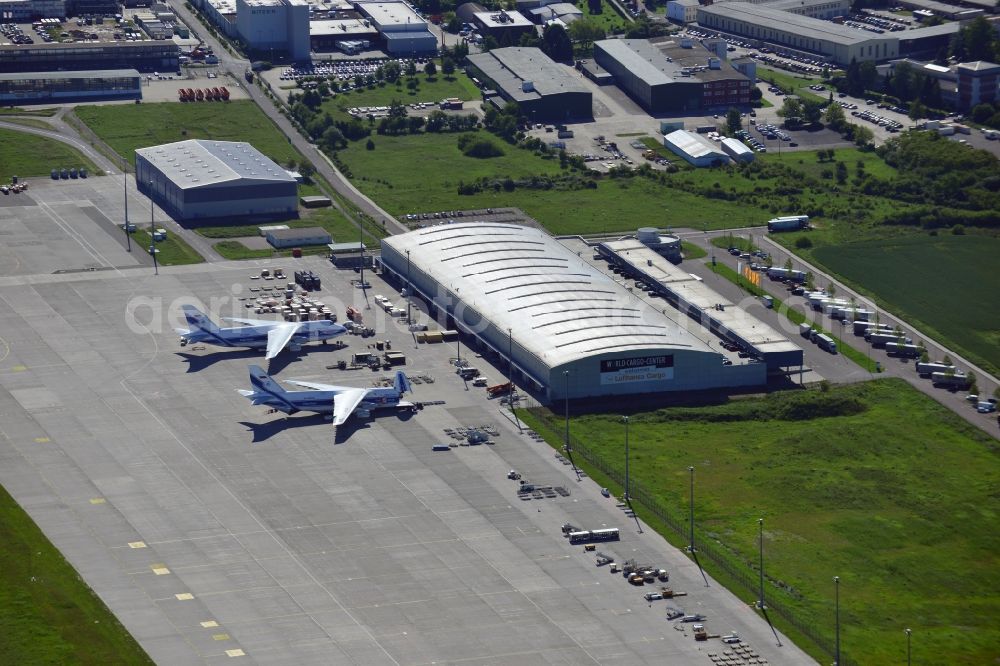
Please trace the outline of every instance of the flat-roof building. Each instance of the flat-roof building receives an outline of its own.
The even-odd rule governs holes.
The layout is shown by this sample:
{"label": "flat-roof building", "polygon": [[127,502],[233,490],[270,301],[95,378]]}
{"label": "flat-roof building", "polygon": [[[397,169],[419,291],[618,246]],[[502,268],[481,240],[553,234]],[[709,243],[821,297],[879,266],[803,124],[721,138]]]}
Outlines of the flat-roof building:
{"label": "flat-roof building", "polygon": [[97,99],[141,99],[142,95],[141,86],[142,78],[139,72],[133,69],[122,70],[93,70],[77,71],[8,73],[0,74],[0,104],[25,104],[45,102],[74,101]]}
{"label": "flat-roof building", "polygon": [[176,71],[180,52],[178,45],[169,39],[136,42],[68,43],[58,43],[18,45],[6,44],[0,46],[0,72],[16,73],[91,70],[134,69],[142,72],[160,71],[165,72]]}
{"label": "flat-roof building", "polygon": [[730,34],[738,35],[827,56],[837,64],[847,66],[853,61],[882,61],[898,57],[900,39],[894,34],[878,35],[841,25],[773,8],[766,4],[751,4],[743,2],[725,2],[709,6],[703,6],[698,9],[698,24],[704,27]]}
{"label": "flat-roof building", "polygon": [[382,38],[385,49],[390,54],[399,55],[435,52],[438,45],[436,37],[430,31],[427,23],[407,2],[388,0],[359,0],[354,3],[354,8],[374,26]]}
{"label": "flat-roof building", "polygon": [[771,9],[778,10],[809,17],[826,20],[850,15],[851,0],[769,0],[766,2],[753,4],[761,4]]}
{"label": "flat-roof building", "polygon": [[536,26],[517,10],[502,10],[474,12],[472,24],[482,36],[491,35],[501,43],[516,44],[523,33],[536,33]]}
{"label": "flat-roof building", "polygon": [[663,139],[664,146],[696,167],[708,167],[728,164],[730,158],[718,145],[701,135],[682,130],[678,130],[665,135]]}
{"label": "flat-roof building", "polygon": [[268,231],[265,236],[268,243],[277,249],[306,246],[321,245],[328,245],[331,241],[331,236],[326,230],[320,227],[303,227],[301,228],[273,229]]}
{"label": "flat-roof building", "polygon": [[754,161],[755,155],[751,149],[743,143],[737,139],[727,137],[722,140],[720,144],[723,151],[735,162],[748,163]]}
{"label": "flat-roof building", "polygon": [[697,10],[700,5],[699,0],[669,0],[666,4],[666,14],[668,19],[681,23],[694,23],[697,19]]}
{"label": "flat-roof building", "polygon": [[258,217],[289,217],[297,214],[297,182],[287,172],[248,143],[210,140],[189,140],[136,150],[136,179],[139,189],[170,214],[181,220],[207,218],[253,216]]}
{"label": "flat-roof building", "polygon": [[512,101],[518,104],[522,113],[529,119],[546,120],[559,120],[592,118],[592,94],[575,76],[572,69],[554,62],[538,48],[528,47],[507,47],[467,56],[467,61],[474,75],[487,82],[487,86],[496,90],[499,96],[488,99],[498,106]]}
{"label": "flat-roof building", "polygon": [[292,60],[307,60],[310,55],[310,33],[309,4],[304,0],[236,0],[236,25],[238,34],[251,49],[262,51],[272,49],[287,53]]}
{"label": "flat-roof building", "polygon": [[383,239],[380,260],[385,269],[437,310],[438,315],[466,335],[483,355],[496,359],[502,368],[508,358],[516,381],[533,389],[545,400],[688,391],[759,385],[766,381],[766,367],[761,363],[723,364],[723,355],[688,329],[688,318],[675,311],[672,317],[646,303],[539,229],[500,223],[467,223],[429,227]]}
{"label": "flat-roof building", "polygon": [[958,84],[958,103],[960,108],[968,110],[982,103],[995,104],[1000,98],[1000,64],[982,61],[962,63],[957,66]]}
{"label": "flat-roof building", "polygon": [[613,39],[594,42],[594,61],[614,76],[616,84],[650,113],[677,112],[689,112],[714,107],[745,105],[750,103],[751,81],[721,58],[693,40],[684,37],[680,42],[668,41],[655,44],[645,39]]}

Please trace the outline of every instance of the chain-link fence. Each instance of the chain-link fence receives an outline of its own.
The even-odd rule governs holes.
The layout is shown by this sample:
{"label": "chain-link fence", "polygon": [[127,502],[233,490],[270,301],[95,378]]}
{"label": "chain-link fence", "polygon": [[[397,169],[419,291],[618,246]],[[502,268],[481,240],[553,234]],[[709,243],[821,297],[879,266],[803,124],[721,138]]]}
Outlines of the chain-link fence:
{"label": "chain-link fence", "polygon": [[[702,561],[707,560],[757,599],[760,592],[759,569],[748,561],[742,560],[724,547],[716,537],[705,534],[696,525],[694,537],[697,556]],[[629,483],[629,491],[632,502],[678,535],[687,539],[690,534],[690,527],[686,513],[670,508],[632,477]],[[765,577],[771,586],[765,593],[767,613],[775,615],[806,637],[833,659],[835,647],[830,638],[819,633],[814,625],[797,617],[793,608],[770,592],[780,590],[770,578]],[[571,435],[568,443],[574,458],[582,460],[623,489],[625,485],[624,474],[610,465],[598,452],[588,447],[586,443]],[[520,406],[529,411],[553,433],[564,433],[564,420],[530,399],[521,402]],[[840,666],[848,666],[852,663],[841,651]]]}

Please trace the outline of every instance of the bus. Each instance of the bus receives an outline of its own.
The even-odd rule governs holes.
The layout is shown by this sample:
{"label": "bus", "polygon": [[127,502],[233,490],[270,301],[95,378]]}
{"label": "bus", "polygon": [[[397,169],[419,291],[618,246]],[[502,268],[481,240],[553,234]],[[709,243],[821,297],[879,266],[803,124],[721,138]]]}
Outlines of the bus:
{"label": "bus", "polygon": [[605,529],[577,531],[568,533],[568,537],[571,544],[592,542],[597,541],[618,541],[620,537],[618,528],[607,528]]}

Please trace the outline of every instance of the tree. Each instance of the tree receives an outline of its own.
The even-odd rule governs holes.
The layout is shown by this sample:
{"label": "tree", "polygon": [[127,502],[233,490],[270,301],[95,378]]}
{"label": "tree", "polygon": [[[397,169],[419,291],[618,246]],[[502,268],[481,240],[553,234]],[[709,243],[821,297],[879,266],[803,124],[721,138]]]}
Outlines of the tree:
{"label": "tree", "polygon": [[441,67],[443,75],[447,78],[451,78],[454,73],[456,69],[455,62],[449,57],[446,56],[442,58],[442,67]]}
{"label": "tree", "polygon": [[370,151],[374,150],[375,149],[375,145],[374,141],[370,138],[369,138],[366,143],[366,149]]}
{"label": "tree", "polygon": [[573,50],[572,43],[565,29],[559,24],[551,23],[546,26],[543,32],[541,50],[553,60],[560,62],[564,62],[571,61],[573,57]]}
{"label": "tree", "polygon": [[786,258],[786,260],[784,264],[784,269],[788,271],[792,271],[793,265],[791,258],[789,257],[790,258]]}
{"label": "tree", "polygon": [[588,0],[588,4],[589,14],[594,15],[601,14],[603,11],[603,5],[601,0]]}
{"label": "tree", "polygon": [[836,162],[836,179],[839,184],[843,184],[846,182],[848,175],[848,171],[845,162]]}
{"label": "tree", "polygon": [[426,75],[429,79],[435,77],[437,73],[437,66],[433,60],[428,60],[428,61],[424,69]]}
{"label": "tree", "polygon": [[797,98],[793,97],[786,97],[782,106],[778,113],[787,120],[791,118],[801,118],[803,113],[803,109],[801,101]]}
{"label": "tree", "polygon": [[453,13],[449,12],[450,16],[446,24],[445,30],[451,34],[455,34],[459,33],[462,29],[462,21]]}
{"label": "tree", "polygon": [[385,80],[391,83],[396,83],[399,79],[401,75],[401,68],[398,62],[388,61],[383,67],[384,76]]}
{"label": "tree", "polygon": [[583,45],[588,46],[597,41],[602,40],[606,37],[606,33],[603,27],[595,21],[590,19],[579,19],[570,23],[568,30],[570,37],[576,42]]}
{"label": "tree", "polygon": [[810,125],[814,125],[820,122],[823,112],[823,107],[820,102],[813,100],[807,100],[802,103],[802,116],[804,121]]}
{"label": "tree", "polygon": [[496,38],[492,35],[486,35],[483,40],[482,44],[480,46],[481,51],[486,52],[496,49],[500,47],[500,45]]}
{"label": "tree", "polygon": [[415,61],[411,60],[406,64],[405,71],[405,75],[408,77],[412,77],[416,76],[417,72]]}
{"label": "tree", "polygon": [[321,146],[325,151],[332,152],[346,145],[347,142],[342,132],[336,126],[330,126],[323,132],[319,142]]}
{"label": "tree", "polygon": [[441,132],[445,127],[448,117],[449,116],[442,111],[438,110],[433,110],[426,119],[425,128],[427,132],[436,133]]}
{"label": "tree", "polygon": [[909,109],[908,116],[911,120],[916,121],[927,116],[927,109],[919,99],[912,102]]}
{"label": "tree", "polygon": [[833,131],[841,132],[843,127],[846,122],[846,118],[842,107],[838,104],[833,104],[828,106],[824,115],[825,122]]}
{"label": "tree", "polygon": [[736,107],[732,107],[727,111],[726,122],[727,128],[730,134],[733,134],[742,128],[742,119],[741,112]]}
{"label": "tree", "polygon": [[965,49],[965,58],[970,61],[984,60],[989,61],[996,57],[993,30],[990,24],[984,17],[980,16],[973,20],[961,30],[962,37]]}
{"label": "tree", "polygon": [[982,124],[989,120],[995,113],[993,106],[987,103],[981,103],[973,108],[971,111],[971,117],[974,122]]}
{"label": "tree", "polygon": [[306,183],[310,182],[312,176],[314,175],[315,171],[311,164],[306,162],[299,165],[298,171],[302,176]]}

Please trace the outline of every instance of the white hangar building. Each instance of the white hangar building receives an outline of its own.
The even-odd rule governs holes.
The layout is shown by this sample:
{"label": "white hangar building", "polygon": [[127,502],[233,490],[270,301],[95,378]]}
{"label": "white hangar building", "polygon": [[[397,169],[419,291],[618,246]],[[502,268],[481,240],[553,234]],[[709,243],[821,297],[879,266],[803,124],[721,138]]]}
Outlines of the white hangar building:
{"label": "white hangar building", "polygon": [[382,240],[381,261],[383,268],[412,286],[413,293],[435,308],[439,320],[445,313],[464,334],[475,336],[485,356],[492,356],[501,369],[512,359],[514,379],[548,399],[577,398],[711,389],[765,384],[767,368],[761,363],[723,365],[723,356],[704,340],[703,331],[688,332],[688,317],[668,308],[669,315],[641,300],[539,229],[499,223],[466,223],[428,227]]}
{"label": "white hangar building", "polygon": [[179,220],[243,216],[266,217],[287,217],[297,214],[297,182],[285,170],[248,143],[208,140],[188,140],[136,150],[136,181],[140,191],[153,198],[158,205]]}

